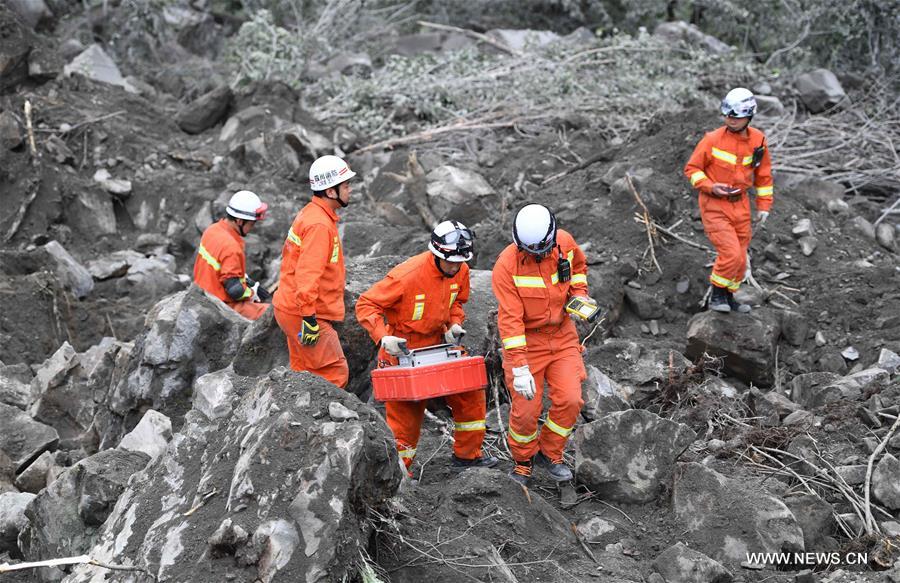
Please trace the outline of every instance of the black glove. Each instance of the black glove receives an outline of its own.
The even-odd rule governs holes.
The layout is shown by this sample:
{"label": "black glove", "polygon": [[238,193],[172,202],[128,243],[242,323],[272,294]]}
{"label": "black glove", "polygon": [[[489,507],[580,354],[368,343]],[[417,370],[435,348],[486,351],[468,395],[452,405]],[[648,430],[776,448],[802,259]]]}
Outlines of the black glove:
{"label": "black glove", "polygon": [[265,288],[260,285],[257,289],[256,292],[261,302],[270,302],[272,298],[272,294]]}
{"label": "black glove", "polygon": [[298,334],[298,338],[301,344],[309,346],[315,345],[318,341],[320,334],[320,328],[317,322],[316,315],[302,317],[303,319],[301,330]]}

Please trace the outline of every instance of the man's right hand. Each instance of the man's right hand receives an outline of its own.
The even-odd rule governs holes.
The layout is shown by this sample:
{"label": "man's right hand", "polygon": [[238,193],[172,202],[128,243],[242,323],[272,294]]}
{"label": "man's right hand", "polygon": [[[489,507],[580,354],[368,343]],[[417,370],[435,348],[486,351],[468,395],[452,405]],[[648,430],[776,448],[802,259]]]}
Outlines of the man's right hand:
{"label": "man's right hand", "polygon": [[304,316],[300,332],[298,334],[298,338],[302,345],[313,346],[318,342],[320,334],[320,327],[317,322],[315,314],[311,316]]}
{"label": "man's right hand", "polygon": [[526,365],[518,367],[514,367],[512,371],[514,378],[513,384],[515,391],[524,397],[528,400],[532,400],[535,395],[535,381],[532,374],[530,372],[529,365]]}
{"label": "man's right hand", "polygon": [[382,338],[381,343],[382,346],[389,355],[397,357],[408,352],[406,345],[407,341],[406,339],[399,337],[387,335]]}
{"label": "man's right hand", "polygon": [[712,194],[719,197],[726,197],[733,196],[735,193],[734,189],[729,185],[724,183],[715,183],[712,187]]}

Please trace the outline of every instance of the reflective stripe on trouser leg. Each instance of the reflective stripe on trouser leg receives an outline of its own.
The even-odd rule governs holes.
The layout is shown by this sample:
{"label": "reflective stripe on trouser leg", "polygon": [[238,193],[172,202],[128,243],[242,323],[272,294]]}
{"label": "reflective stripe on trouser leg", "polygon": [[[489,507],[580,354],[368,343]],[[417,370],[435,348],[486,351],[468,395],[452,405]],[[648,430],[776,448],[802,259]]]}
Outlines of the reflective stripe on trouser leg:
{"label": "reflective stripe on trouser leg", "polygon": [[397,446],[398,453],[408,469],[414,460],[417,445],[420,435],[426,401],[389,401],[385,403],[386,422],[394,435]]}
{"label": "reflective stripe on trouser leg", "polygon": [[303,346],[296,336],[301,329],[303,320],[301,316],[285,313],[275,308],[275,317],[279,326],[285,334],[289,353],[291,369],[295,371],[307,371],[317,375],[341,388],[346,388],[349,377],[349,368],[340,343],[339,337],[331,324],[324,320],[319,320],[320,334],[318,342],[312,346]]}
{"label": "reflective stripe on trouser leg", "polygon": [[448,395],[445,399],[452,412],[454,421],[454,455],[461,459],[474,459],[482,456],[482,446],[486,424],[486,402],[485,389],[458,394]]}
{"label": "reflective stripe on trouser leg", "polygon": [[745,199],[740,203],[730,203],[701,195],[701,215],[705,231],[707,236],[716,249],[717,255],[712,271],[717,279],[709,278],[712,284],[735,291],[739,288],[746,272],[746,253],[751,237],[751,229],[749,200]]}
{"label": "reflective stripe on trouser leg", "polygon": [[525,461],[530,459],[537,453],[539,445],[538,439],[538,420],[541,413],[545,365],[541,366],[538,362],[534,362],[529,354],[529,367],[535,381],[536,391],[533,400],[527,400],[513,389],[513,378],[511,365],[504,364],[505,379],[512,399],[507,439],[514,461]]}
{"label": "reflective stripe on trouser leg", "polygon": [[567,440],[573,429],[583,406],[581,385],[586,376],[583,360],[577,344],[577,335],[574,340],[575,345],[552,354],[554,359],[547,366],[544,373],[547,385],[546,389],[551,405],[545,424],[541,428],[539,442],[540,449],[549,459],[556,460],[562,458]]}

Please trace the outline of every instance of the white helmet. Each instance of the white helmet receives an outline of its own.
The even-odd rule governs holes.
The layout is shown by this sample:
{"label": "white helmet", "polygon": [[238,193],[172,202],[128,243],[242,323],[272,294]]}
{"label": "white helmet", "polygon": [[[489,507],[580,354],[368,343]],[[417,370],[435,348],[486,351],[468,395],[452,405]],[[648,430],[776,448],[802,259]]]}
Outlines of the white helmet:
{"label": "white helmet", "polygon": [[345,161],[339,157],[332,155],[325,155],[315,160],[310,167],[309,176],[310,184],[313,191],[322,191],[331,188],[356,176]]}
{"label": "white helmet", "polygon": [[474,254],[474,234],[460,222],[448,220],[437,225],[431,235],[431,240],[428,245],[429,250],[436,256],[449,262],[460,263],[470,261]]}
{"label": "white helmet", "polygon": [[756,101],[752,92],[746,88],[738,87],[730,91],[723,100],[721,104],[721,112],[723,116],[738,118],[744,118],[751,117],[755,114],[757,107]]}
{"label": "white helmet", "polygon": [[556,244],[557,226],[555,216],[547,207],[539,204],[529,204],[518,211],[513,224],[513,238],[518,248],[534,255],[543,256],[550,252]]}
{"label": "white helmet", "polygon": [[226,209],[226,213],[230,216],[235,218],[255,221],[264,219],[267,208],[267,204],[261,202],[260,198],[255,193],[246,190],[242,190],[235,193],[231,198]]}

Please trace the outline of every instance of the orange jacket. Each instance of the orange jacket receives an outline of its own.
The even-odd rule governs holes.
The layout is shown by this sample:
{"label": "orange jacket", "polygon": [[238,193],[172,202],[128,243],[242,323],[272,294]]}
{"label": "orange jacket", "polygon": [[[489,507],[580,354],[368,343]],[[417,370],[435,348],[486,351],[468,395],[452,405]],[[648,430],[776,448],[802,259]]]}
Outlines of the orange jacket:
{"label": "orange jacket", "polygon": [[273,303],[276,309],[289,314],[304,316],[314,315],[318,318],[330,321],[342,321],[345,314],[344,300],[345,270],[343,251],[337,227],[338,216],[322,198],[315,197],[297,215],[289,231],[283,247],[279,287],[274,294]]}
{"label": "orange jacket", "polygon": [[385,278],[375,284],[360,296],[356,305],[356,317],[377,344],[386,335],[393,335],[408,339],[409,348],[415,348],[443,341],[437,338],[454,323],[461,324],[465,318],[463,304],[468,300],[470,292],[468,265],[464,264],[453,278],[444,277],[435,264],[434,256],[429,250],[409,259],[392,269]]}
{"label": "orange jacket", "polygon": [[227,219],[222,219],[207,228],[202,235],[193,271],[194,282],[201,288],[224,302],[231,304],[236,302],[225,292],[224,281],[233,278],[240,278],[244,288],[244,294],[240,301],[249,300],[254,292],[245,283],[246,268],[245,241]]}
{"label": "orange jacket", "polygon": [[[770,154],[764,133],[757,129],[748,127],[746,132],[735,133],[730,131],[724,126],[708,133],[699,142],[684,169],[685,174],[695,188],[705,194],[711,194],[713,184],[718,182],[730,185],[745,192],[752,186],[756,189],[758,211],[769,211],[773,202],[773,183]],[[753,150],[760,145],[765,148],[761,163],[755,170],[751,166]]]}
{"label": "orange jacket", "polygon": [[[560,229],[557,235],[557,249],[537,263],[530,254],[518,250],[514,244],[509,245],[499,255],[492,272],[492,286],[499,303],[498,322],[500,336],[504,350],[504,359],[516,367],[527,364],[527,350],[526,331],[547,327],[552,328],[560,326],[568,316],[565,311],[565,305],[572,295],[588,296],[586,259],[583,252],[569,233]],[[559,282],[557,274],[558,259],[560,250],[571,262],[571,278],[569,282]]]}

